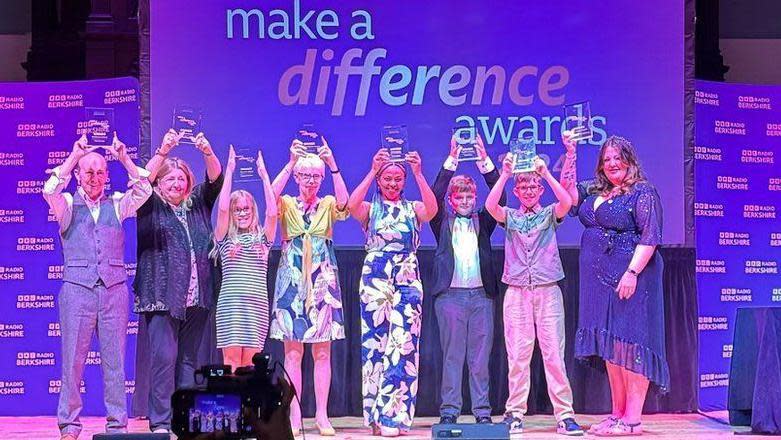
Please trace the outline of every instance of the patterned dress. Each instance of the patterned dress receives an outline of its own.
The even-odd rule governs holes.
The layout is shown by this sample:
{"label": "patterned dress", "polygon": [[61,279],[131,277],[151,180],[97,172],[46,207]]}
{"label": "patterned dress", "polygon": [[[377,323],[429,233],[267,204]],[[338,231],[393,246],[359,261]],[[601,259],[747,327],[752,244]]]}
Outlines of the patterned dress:
{"label": "patterned dress", "polygon": [[412,202],[404,200],[398,202],[373,202],[367,229],[366,254],[360,284],[362,331],[362,381],[364,422],[368,426],[375,424],[409,430],[414,416],[418,384],[419,340],[421,331],[422,289],[416,255],[416,250],[419,244],[419,226]]}
{"label": "patterned dress", "polygon": [[283,235],[282,252],[276,278],[273,312],[270,334],[271,338],[309,343],[325,342],[344,338],[343,311],[337,264],[332,242],[333,224],[338,220],[347,219],[348,212],[337,208],[334,196],[327,196],[319,200],[309,212],[304,212],[303,203],[297,198],[282,195],[279,203],[280,221]]}
{"label": "patterned dress", "polygon": [[267,282],[267,262],[271,244],[261,232],[259,241],[255,234],[246,233],[237,235],[235,244],[227,237],[218,244],[222,268],[223,280],[217,303],[216,318],[217,348],[238,346],[255,348],[262,350],[267,336],[269,323],[269,312]]}
{"label": "patterned dress", "polygon": [[670,375],[666,357],[663,288],[663,260],[657,249],[638,278],[635,293],[628,299],[620,299],[615,289],[628,267],[637,245],[657,246],[662,242],[662,209],[658,193],[649,183],[637,183],[630,192],[603,202],[595,209],[594,204],[598,194],[589,194],[590,182],[581,182],[578,186],[580,204],[572,209],[585,227],[582,237],[580,256],[580,302],[579,321],[575,341],[575,356],[579,358],[597,357],[644,376],[665,392],[669,387]]}

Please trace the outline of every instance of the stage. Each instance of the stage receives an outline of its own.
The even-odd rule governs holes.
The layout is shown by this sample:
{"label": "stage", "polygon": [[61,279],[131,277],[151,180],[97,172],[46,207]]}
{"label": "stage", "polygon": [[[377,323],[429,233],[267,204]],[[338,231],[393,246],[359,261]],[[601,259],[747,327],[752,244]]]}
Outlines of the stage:
{"label": "stage", "polygon": [[[717,422],[716,419],[727,421],[727,411],[709,413],[707,417],[697,414],[660,414],[644,416],[645,436],[657,439],[702,439],[729,438],[736,434],[749,433],[749,427],[734,427]],[[57,439],[56,417],[1,417],[0,422],[0,438],[7,440]],[[305,421],[307,439],[375,439],[362,424],[362,420],[357,417],[343,417],[331,419],[337,431],[337,437],[320,437],[314,427],[313,418]],[[522,434],[511,437],[527,439],[566,438],[555,433],[552,416],[536,415],[526,418],[526,431]],[[430,427],[438,419],[429,417],[415,419],[415,429],[407,435],[400,437],[409,440],[430,438]],[[84,429],[80,437],[83,440],[90,440],[93,434],[102,432],[105,419],[97,417],[83,417]],[[130,432],[147,432],[147,421],[133,418],[130,422]],[[586,427],[601,420],[603,416],[585,415],[577,418],[578,422]],[[471,417],[463,416],[459,421],[464,422],[471,421]],[[751,438],[775,438],[771,436],[752,436]],[[500,416],[494,416],[495,421],[499,420]],[[302,435],[295,439],[303,439]]]}

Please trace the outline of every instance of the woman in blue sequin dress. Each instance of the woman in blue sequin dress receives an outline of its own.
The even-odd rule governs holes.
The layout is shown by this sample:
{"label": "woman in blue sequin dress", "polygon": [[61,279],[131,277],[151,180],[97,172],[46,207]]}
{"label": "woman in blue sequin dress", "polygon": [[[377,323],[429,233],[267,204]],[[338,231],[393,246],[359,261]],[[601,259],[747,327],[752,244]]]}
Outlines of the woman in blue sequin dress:
{"label": "woman in blue sequin dress", "polygon": [[[591,433],[606,436],[642,434],[641,413],[650,381],[664,391],[669,387],[670,379],[665,350],[664,307],[662,283],[663,261],[657,249],[662,237],[662,209],[657,191],[645,178],[630,141],[617,136],[610,136],[602,146],[594,179],[575,184],[574,166],[567,179],[563,179],[573,198],[573,215],[577,215],[585,228],[581,241],[580,262],[580,301],[579,320],[575,343],[575,356],[580,359],[597,358],[605,362],[611,389],[612,415],[590,429]],[[570,157],[574,158],[575,144],[565,131],[564,141]]]}

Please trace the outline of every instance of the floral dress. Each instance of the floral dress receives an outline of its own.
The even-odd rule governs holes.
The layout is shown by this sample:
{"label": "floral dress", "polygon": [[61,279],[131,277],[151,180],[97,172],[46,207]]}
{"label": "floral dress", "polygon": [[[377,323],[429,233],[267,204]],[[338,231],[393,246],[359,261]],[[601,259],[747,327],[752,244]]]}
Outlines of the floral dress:
{"label": "floral dress", "polygon": [[298,198],[283,196],[280,200],[280,219],[283,237],[282,252],[276,277],[270,337],[274,339],[314,343],[325,342],[344,338],[343,309],[337,264],[332,241],[333,224],[338,220],[347,219],[347,210],[338,210],[334,196],[325,196],[308,212],[304,212],[302,203]]}
{"label": "floral dress", "polygon": [[397,202],[384,201],[373,203],[367,228],[366,254],[360,284],[362,331],[362,381],[364,422],[368,426],[375,424],[407,430],[411,427],[414,414],[418,384],[419,340],[421,329],[422,291],[417,258],[415,252],[419,244],[419,225],[414,211],[413,202],[404,200]]}

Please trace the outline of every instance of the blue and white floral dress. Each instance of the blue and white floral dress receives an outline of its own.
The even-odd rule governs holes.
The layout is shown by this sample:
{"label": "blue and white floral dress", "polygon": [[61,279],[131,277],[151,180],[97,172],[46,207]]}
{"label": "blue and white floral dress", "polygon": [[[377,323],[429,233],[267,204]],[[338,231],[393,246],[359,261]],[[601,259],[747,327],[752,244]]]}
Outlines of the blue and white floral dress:
{"label": "blue and white floral dress", "polygon": [[362,368],[363,412],[366,425],[370,426],[374,424],[407,430],[411,428],[414,415],[418,385],[419,339],[421,332],[422,290],[416,252],[419,242],[419,226],[412,201],[402,200],[397,202],[381,201],[373,203],[366,231],[367,236],[366,251],[360,285],[362,332]]}

